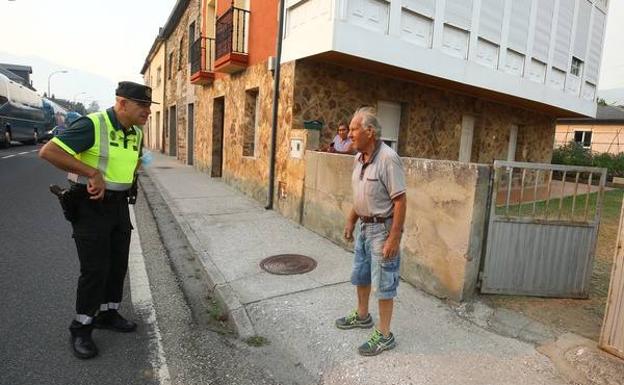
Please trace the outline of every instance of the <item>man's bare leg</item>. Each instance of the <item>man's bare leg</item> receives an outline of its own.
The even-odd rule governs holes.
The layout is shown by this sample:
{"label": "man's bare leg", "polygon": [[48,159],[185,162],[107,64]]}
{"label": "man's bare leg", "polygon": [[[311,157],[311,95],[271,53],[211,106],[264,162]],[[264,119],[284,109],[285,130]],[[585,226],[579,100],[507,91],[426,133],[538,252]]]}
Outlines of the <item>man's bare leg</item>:
{"label": "man's bare leg", "polygon": [[386,337],[388,337],[390,333],[390,326],[393,310],[393,298],[389,299],[379,299],[379,316],[380,318],[378,326],[379,331]]}
{"label": "man's bare leg", "polygon": [[361,286],[356,286],[357,290],[358,306],[358,315],[360,319],[366,318],[369,313],[369,298],[371,290],[371,285]]}

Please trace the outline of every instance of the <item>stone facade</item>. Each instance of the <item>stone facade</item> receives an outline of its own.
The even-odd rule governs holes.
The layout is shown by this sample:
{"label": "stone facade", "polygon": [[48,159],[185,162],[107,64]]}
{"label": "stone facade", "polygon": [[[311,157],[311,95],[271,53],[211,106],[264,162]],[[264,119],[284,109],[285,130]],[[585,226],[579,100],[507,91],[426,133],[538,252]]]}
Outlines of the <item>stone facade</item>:
{"label": "stone facade", "polygon": [[[223,98],[225,103],[223,135],[223,156],[222,176],[225,181],[257,200],[262,202],[266,201],[268,186],[271,126],[273,91],[273,77],[271,72],[267,70],[267,63],[263,62],[236,74],[221,77],[215,80],[213,84],[206,86],[196,86],[197,114],[197,121],[195,129],[195,166],[201,170],[207,171],[212,169],[213,149],[214,110],[215,98]],[[280,185],[278,181],[289,177],[291,170],[288,166],[287,151],[292,119],[292,98],[294,63],[283,65],[281,72],[280,103],[278,114],[278,130],[276,164],[276,186]],[[243,156],[245,128],[250,119],[252,105],[248,102],[249,92],[257,92],[258,101],[257,106],[254,156]],[[296,176],[303,182],[303,168]]]}
{"label": "stone facade", "polygon": [[152,100],[159,104],[152,104],[151,109],[151,116],[144,130],[145,134],[144,145],[148,148],[158,151],[163,151],[164,148],[162,143],[164,123],[164,109],[166,108],[164,104],[165,60],[165,50],[163,41],[157,41],[154,53],[144,74],[144,83],[152,88]]}
{"label": "stone facade", "polygon": [[[189,37],[189,25],[195,21],[195,38],[199,37],[200,26],[196,23],[200,18],[200,0],[191,0],[174,30],[166,40],[165,64],[166,68],[165,75],[165,95],[166,105],[162,108],[166,110],[165,117],[166,126],[165,135],[165,154],[174,155],[171,148],[175,148],[175,156],[184,163],[189,163],[188,150],[188,134],[187,130],[188,124],[188,105],[195,102],[195,87],[190,82]],[[173,129],[170,118],[171,107],[175,107],[176,115],[175,135],[172,135]],[[197,111],[197,105],[193,108]]]}
{"label": "stone facade", "polygon": [[402,110],[398,146],[400,156],[435,159],[457,160],[460,147],[462,116],[465,114],[475,116],[475,122],[471,162],[489,163],[496,159],[507,159],[510,124],[519,125],[515,161],[550,162],[554,138],[554,117],[453,92],[430,87],[330,64],[307,60],[297,61],[295,80],[293,114],[295,120],[321,120],[326,123],[321,135],[321,144],[328,144],[333,138],[337,124],[342,120],[348,121],[355,110],[362,105],[377,105],[377,101],[388,101],[402,104]]}

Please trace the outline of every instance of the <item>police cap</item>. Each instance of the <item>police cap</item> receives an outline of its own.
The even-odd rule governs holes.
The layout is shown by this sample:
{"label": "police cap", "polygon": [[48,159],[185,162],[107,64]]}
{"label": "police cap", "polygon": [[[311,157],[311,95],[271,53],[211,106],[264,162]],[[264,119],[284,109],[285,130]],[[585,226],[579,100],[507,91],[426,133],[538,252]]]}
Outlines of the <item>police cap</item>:
{"label": "police cap", "polygon": [[146,102],[155,104],[159,104],[159,103],[152,101],[152,89],[147,86],[133,82],[127,81],[118,82],[118,86],[116,90],[116,96],[123,97],[132,100],[140,102]]}

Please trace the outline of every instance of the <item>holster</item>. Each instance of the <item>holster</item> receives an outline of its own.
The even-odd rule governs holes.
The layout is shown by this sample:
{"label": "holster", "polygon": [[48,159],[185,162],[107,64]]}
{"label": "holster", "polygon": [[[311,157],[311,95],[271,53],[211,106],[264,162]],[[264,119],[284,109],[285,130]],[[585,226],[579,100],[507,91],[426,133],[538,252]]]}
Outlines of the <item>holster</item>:
{"label": "holster", "polygon": [[58,199],[62,209],[65,219],[70,222],[74,222],[77,218],[77,203],[74,195],[71,190],[62,188],[57,185],[50,185],[49,189],[51,193],[55,195]]}
{"label": "holster", "polygon": [[136,203],[138,192],[138,175],[135,174],[135,175],[132,186],[131,187],[128,191],[128,204],[134,205]]}

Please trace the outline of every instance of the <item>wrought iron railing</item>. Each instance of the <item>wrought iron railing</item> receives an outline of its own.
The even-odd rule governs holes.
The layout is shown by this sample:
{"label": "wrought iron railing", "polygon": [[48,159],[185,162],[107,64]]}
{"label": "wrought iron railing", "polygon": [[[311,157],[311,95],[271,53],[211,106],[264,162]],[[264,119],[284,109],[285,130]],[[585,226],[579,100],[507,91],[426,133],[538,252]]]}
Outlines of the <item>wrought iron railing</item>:
{"label": "wrought iron railing", "polygon": [[216,48],[215,55],[217,59],[231,53],[247,54],[247,40],[249,11],[231,6],[232,7],[217,19],[216,24]]}
{"label": "wrought iron railing", "polygon": [[214,39],[207,37],[200,37],[192,44],[190,53],[191,59],[191,74],[194,74],[200,71],[213,72],[214,54]]}

